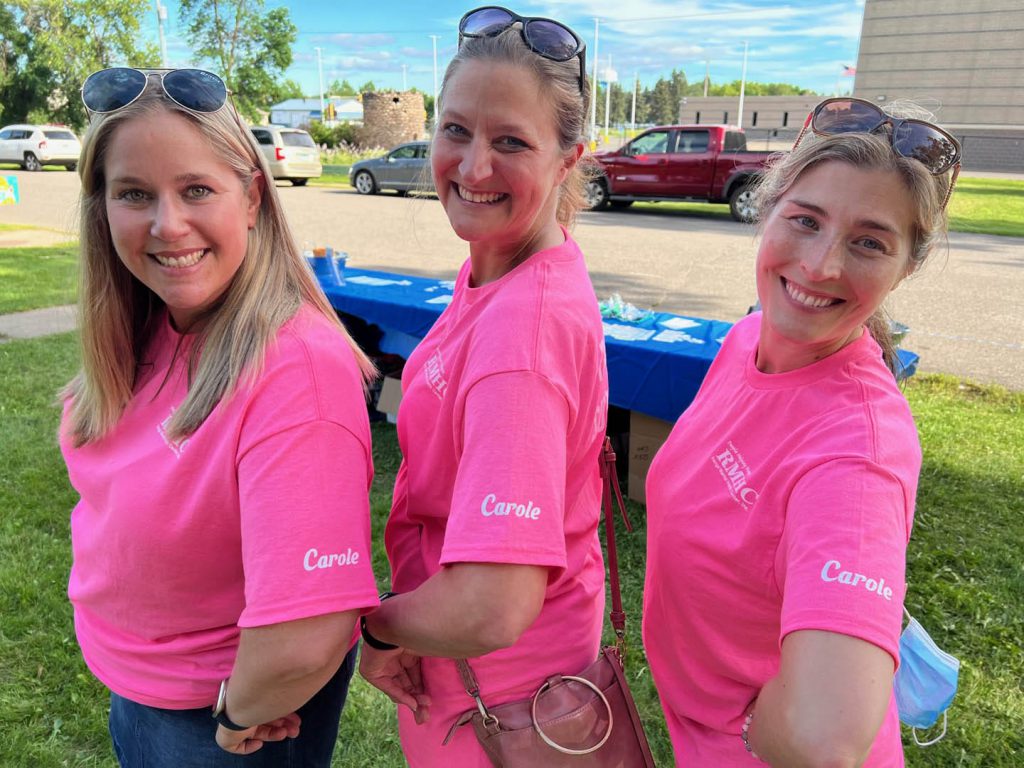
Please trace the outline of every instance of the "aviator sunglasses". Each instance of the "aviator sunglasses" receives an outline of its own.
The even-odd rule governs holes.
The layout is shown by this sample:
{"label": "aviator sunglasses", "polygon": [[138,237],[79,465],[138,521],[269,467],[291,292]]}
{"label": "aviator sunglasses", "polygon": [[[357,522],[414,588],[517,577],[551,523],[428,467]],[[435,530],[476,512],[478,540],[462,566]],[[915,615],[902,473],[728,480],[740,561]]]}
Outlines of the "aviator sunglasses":
{"label": "aviator sunglasses", "polygon": [[919,161],[932,175],[939,175],[953,168],[950,186],[942,205],[944,209],[953,190],[960,168],[962,149],[956,138],[938,126],[924,120],[892,117],[871,102],[851,97],[828,98],[817,105],[805,123],[794,145],[794,150],[809,128],[818,135],[833,135],[847,133],[876,133],[885,125],[890,126],[889,139],[892,149],[897,155]]}
{"label": "aviator sunglasses", "polygon": [[495,37],[517,23],[521,25],[521,36],[528,47],[542,57],[559,62],[568,61],[575,57],[579,57],[580,67],[579,79],[581,92],[585,91],[585,44],[570,28],[555,20],[539,17],[523,17],[505,8],[497,6],[486,6],[468,12],[461,19],[459,25],[459,46],[465,38]]}
{"label": "aviator sunglasses", "polygon": [[158,76],[165,95],[172,101],[190,111],[200,113],[213,113],[222,108],[227,100],[228,90],[223,80],[214,73],[198,69],[149,69],[143,70],[126,67],[114,67],[95,72],[88,76],[81,89],[82,100],[89,113],[100,114],[114,112],[131,104],[143,94],[151,76]]}

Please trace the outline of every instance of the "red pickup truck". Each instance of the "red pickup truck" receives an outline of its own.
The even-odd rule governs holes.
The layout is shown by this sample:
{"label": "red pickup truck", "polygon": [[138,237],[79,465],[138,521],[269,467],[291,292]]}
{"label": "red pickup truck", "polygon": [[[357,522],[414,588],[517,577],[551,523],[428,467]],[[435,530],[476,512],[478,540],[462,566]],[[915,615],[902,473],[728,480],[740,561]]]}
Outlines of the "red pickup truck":
{"label": "red pickup truck", "polygon": [[752,198],[752,185],[762,173],[772,151],[747,151],[745,134],[740,129],[725,125],[681,125],[654,127],[639,135],[615,152],[594,153],[602,173],[589,182],[587,193],[591,210],[611,207],[626,207],[637,201],[692,200],[729,204],[732,215],[737,221],[750,222],[755,214]]}

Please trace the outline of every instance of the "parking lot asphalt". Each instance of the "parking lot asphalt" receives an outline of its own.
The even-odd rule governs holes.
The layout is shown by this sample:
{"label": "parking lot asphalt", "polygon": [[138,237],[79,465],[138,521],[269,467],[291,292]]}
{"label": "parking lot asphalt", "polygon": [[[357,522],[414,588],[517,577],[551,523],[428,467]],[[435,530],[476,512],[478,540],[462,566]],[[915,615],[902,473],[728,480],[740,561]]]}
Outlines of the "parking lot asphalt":
{"label": "parking lot asphalt", "polygon": [[[614,292],[639,307],[732,321],[742,316],[756,299],[753,270],[756,242],[754,229],[716,216],[663,210],[646,212],[631,210],[582,213],[573,233],[586,255],[597,296],[604,299]],[[912,329],[903,344],[921,356],[920,371],[945,373],[1024,390],[1024,239],[951,232],[947,248],[939,249],[920,273],[903,283],[887,302],[892,316]],[[277,188],[298,241],[334,247],[349,254],[349,265],[452,279],[469,250],[453,233],[436,198],[402,198],[392,194],[361,197],[352,188],[293,187],[281,182]],[[22,201],[17,205],[0,207],[0,224],[26,224],[74,233],[78,186],[77,174],[56,171],[34,174],[12,171],[19,176]]]}

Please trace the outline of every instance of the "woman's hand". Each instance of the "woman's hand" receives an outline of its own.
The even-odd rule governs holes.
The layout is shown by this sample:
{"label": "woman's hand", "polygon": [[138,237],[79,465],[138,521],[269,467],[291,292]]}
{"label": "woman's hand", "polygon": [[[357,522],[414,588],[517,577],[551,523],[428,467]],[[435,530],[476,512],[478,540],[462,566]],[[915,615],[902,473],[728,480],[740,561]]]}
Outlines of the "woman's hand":
{"label": "woman's hand", "polygon": [[419,725],[428,721],[430,700],[424,691],[421,672],[421,657],[411,653],[402,648],[384,651],[375,649],[364,644],[361,651],[359,672],[369,683],[383,692],[397,704],[408,706],[414,714],[416,721]]}
{"label": "woman's hand", "polygon": [[238,755],[246,755],[258,751],[266,741],[280,741],[298,736],[300,730],[301,720],[297,713],[292,713],[281,718],[240,731],[232,730],[219,725],[215,737],[219,746],[227,752]]}

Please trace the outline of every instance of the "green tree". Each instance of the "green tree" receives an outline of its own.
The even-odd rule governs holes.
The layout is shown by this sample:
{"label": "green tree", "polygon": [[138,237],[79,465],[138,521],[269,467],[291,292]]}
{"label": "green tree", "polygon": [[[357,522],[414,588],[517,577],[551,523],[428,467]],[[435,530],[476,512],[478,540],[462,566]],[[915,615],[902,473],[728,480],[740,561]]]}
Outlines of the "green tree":
{"label": "green tree", "polygon": [[327,92],[331,95],[336,96],[346,96],[350,97],[359,95],[358,91],[352,86],[350,82],[346,79],[340,81],[336,79],[329,85]]}
{"label": "green tree", "polygon": [[297,38],[297,30],[286,7],[274,8],[264,13],[264,0],[180,0],[180,13],[197,60],[211,62],[232,92],[235,105],[246,118],[255,119],[272,104],[281,100],[281,75],[292,64],[292,46]]}
{"label": "green tree", "polygon": [[4,122],[29,119],[65,123],[77,129],[84,127],[87,117],[78,95],[82,82],[93,71],[114,65],[153,66],[159,61],[156,45],[138,46],[143,17],[151,10],[149,4],[140,0],[11,0],[0,8],[0,101],[4,106]]}
{"label": "green tree", "polygon": [[289,99],[300,99],[305,98],[302,86],[296,81],[292,79],[285,79],[278,82],[276,86],[277,97],[274,103]]}
{"label": "green tree", "polygon": [[671,82],[660,77],[653,89],[645,92],[645,103],[647,110],[647,121],[662,125],[677,123],[679,110],[679,101],[676,97]]}
{"label": "green tree", "polygon": [[371,80],[359,87],[358,91],[360,94],[368,92],[374,92],[377,90],[374,82]]}

